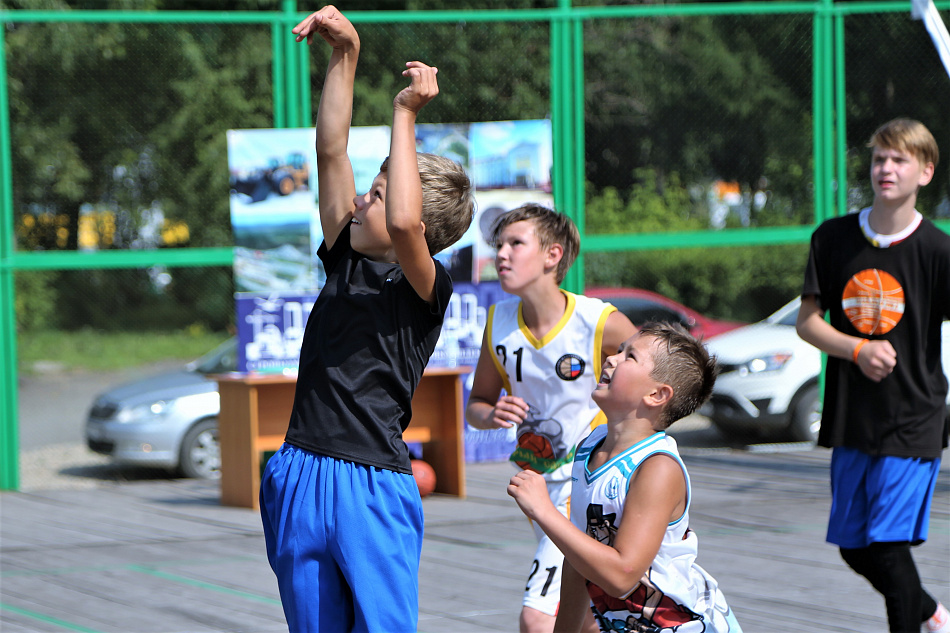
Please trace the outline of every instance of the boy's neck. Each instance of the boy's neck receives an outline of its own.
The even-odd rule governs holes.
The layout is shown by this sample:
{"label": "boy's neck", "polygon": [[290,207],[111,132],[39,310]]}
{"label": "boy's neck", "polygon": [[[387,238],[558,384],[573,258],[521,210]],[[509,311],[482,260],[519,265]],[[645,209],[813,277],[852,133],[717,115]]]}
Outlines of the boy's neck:
{"label": "boy's neck", "polygon": [[522,303],[522,316],[526,326],[539,340],[558,324],[563,316],[568,304],[567,296],[556,286],[539,286],[520,296]]}
{"label": "boy's neck", "polygon": [[879,200],[875,200],[868,217],[868,221],[872,230],[881,235],[893,235],[899,233],[910,225],[916,219],[916,211],[915,207],[916,196],[897,205],[889,205]]}
{"label": "boy's neck", "polygon": [[645,418],[630,417],[620,420],[611,420],[609,417],[607,423],[608,429],[603,443],[591,458],[591,465],[595,468],[601,465],[658,432],[653,421]]}

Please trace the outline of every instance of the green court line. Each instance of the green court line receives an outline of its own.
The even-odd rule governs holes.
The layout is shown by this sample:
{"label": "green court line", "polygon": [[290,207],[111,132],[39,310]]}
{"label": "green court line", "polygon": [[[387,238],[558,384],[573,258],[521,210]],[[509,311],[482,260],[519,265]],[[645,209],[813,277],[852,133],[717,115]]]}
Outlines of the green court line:
{"label": "green court line", "polygon": [[73,631],[85,633],[101,633],[103,632],[85,627],[29,610],[16,607],[4,603],[0,603],[0,611],[7,611],[27,617],[49,624]]}
{"label": "green court line", "polygon": [[157,570],[149,567],[137,565],[129,565],[128,569],[141,573],[183,584],[219,592],[226,594],[269,604],[280,605],[281,600],[242,591],[219,585]]}

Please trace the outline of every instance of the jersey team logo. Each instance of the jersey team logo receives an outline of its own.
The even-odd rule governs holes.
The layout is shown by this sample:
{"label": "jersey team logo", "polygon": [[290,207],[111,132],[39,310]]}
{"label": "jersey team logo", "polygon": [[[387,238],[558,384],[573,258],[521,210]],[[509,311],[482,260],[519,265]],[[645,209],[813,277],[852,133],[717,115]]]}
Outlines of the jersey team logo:
{"label": "jersey team logo", "polygon": [[856,330],[865,335],[885,334],[892,330],[902,318],[905,308],[905,300],[904,291],[899,282],[887,272],[876,269],[865,269],[854,275],[845,286],[842,296],[842,308]]}
{"label": "jersey team logo", "polygon": [[578,379],[584,372],[586,364],[584,360],[576,354],[568,353],[559,358],[555,366],[555,371],[559,378],[566,381],[573,381]]}

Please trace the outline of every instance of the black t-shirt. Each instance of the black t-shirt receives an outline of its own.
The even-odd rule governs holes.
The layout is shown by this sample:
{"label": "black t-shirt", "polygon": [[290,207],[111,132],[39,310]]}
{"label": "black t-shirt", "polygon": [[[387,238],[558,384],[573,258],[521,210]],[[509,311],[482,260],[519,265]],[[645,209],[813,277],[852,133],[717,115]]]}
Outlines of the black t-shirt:
{"label": "black t-shirt", "polygon": [[[887,339],[898,354],[895,371],[879,383],[869,380],[853,362],[828,356],[824,404],[818,444],[828,447],[849,446],[873,455],[930,458],[939,458],[948,438],[946,399],[948,384],[941,365],[941,322],[950,316],[950,237],[926,219],[907,238],[884,249],[871,245],[859,226],[858,213],[825,221],[813,234],[802,295],[815,295],[821,308],[826,311],[832,326],[843,333],[873,340]],[[882,303],[884,310],[865,309]]]}
{"label": "black t-shirt", "polygon": [[401,435],[411,420],[411,399],[437,342],[452,289],[452,281],[443,266],[436,260],[436,297],[434,306],[420,298],[403,274],[399,264],[375,262],[351,249],[348,224],[328,252],[325,241],[317,252],[327,271],[327,281],[310,314],[301,348],[295,398],[286,441],[298,447],[330,457],[410,474],[410,456]]}

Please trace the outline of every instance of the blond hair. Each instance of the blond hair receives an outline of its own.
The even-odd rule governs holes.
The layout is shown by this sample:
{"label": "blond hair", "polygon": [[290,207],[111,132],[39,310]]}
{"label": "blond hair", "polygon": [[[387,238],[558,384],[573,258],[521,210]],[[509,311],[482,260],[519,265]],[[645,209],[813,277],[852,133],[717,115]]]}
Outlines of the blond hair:
{"label": "blond hair", "polygon": [[673,391],[673,396],[663,410],[659,419],[660,428],[666,429],[674,422],[693,413],[710,397],[719,369],[715,356],[711,356],[702,341],[696,338],[678,323],[650,322],[640,327],[639,335],[655,337],[659,343],[653,349],[653,359],[654,367],[650,375],[656,381],[670,386]]}
{"label": "blond hair", "polygon": [[542,249],[546,249],[555,244],[562,245],[563,253],[555,274],[556,282],[560,284],[577,257],[580,247],[580,236],[577,227],[570,218],[547,207],[534,203],[527,203],[500,216],[491,228],[490,243],[496,249],[502,231],[508,226],[519,221],[529,221],[533,224]]}
{"label": "blond hair", "polygon": [[868,148],[890,149],[908,153],[916,157],[923,166],[932,163],[936,168],[939,160],[939,151],[937,143],[928,128],[918,121],[907,118],[896,118],[880,126],[873,134],[867,144]]}
{"label": "blond hair", "polygon": [[[458,241],[468,229],[474,217],[475,209],[474,192],[468,175],[460,164],[447,158],[428,153],[417,153],[417,163],[422,186],[423,204],[421,219],[425,226],[425,237],[430,255],[434,255]],[[388,156],[380,167],[380,173],[388,174]]]}

